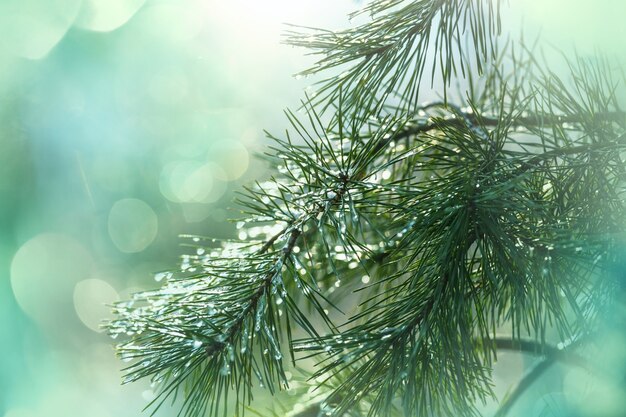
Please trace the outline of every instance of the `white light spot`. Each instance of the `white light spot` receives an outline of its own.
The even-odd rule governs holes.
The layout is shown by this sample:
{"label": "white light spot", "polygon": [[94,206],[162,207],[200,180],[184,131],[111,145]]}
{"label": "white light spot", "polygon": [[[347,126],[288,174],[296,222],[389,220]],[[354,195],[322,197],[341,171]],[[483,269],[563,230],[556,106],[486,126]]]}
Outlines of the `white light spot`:
{"label": "white light spot", "polygon": [[146,0],[84,0],[79,14],[74,25],[84,29],[102,32],[108,32],[120,27],[130,20],[135,13],[143,6]]}
{"label": "white light spot", "polygon": [[0,24],[3,36],[0,42],[0,47],[5,47],[18,56],[30,59],[40,59],[45,57],[63,38],[74,21],[82,3],[80,0],[63,0],[51,1],[29,0],[1,0],[0,5]]}
{"label": "white light spot", "polygon": [[209,150],[209,157],[218,164],[222,169],[225,177],[220,179],[230,181],[238,179],[247,171],[249,164],[249,157],[247,149],[242,143],[236,140],[225,140],[214,143]]}
{"label": "white light spot", "polygon": [[149,402],[154,400],[156,396],[153,390],[150,389],[142,391],[142,397],[145,401]]}
{"label": "white light spot", "polygon": [[40,234],[23,244],[16,253],[11,262],[11,285],[16,301],[25,313],[40,322],[60,326],[64,320],[59,320],[72,312],[66,309],[71,308],[69,301],[71,297],[75,283],[91,274],[92,262],[90,254],[77,242],[68,236],[57,234]]}
{"label": "white light spot", "polygon": [[127,253],[134,253],[142,251],[150,245],[156,236],[158,229],[158,220],[156,215],[150,206],[141,200],[135,199],[123,199],[117,201],[112,207],[109,213],[108,224],[108,231],[112,241],[120,251]]}
{"label": "white light spot", "polygon": [[170,201],[180,203],[209,203],[217,201],[226,191],[225,179],[226,175],[220,166],[215,163],[203,163],[191,160],[183,160],[170,163],[163,168],[159,181],[159,186],[162,194]]}
{"label": "white light spot", "polygon": [[146,8],[138,15],[133,23],[133,27],[145,33],[149,33],[169,41],[175,41],[182,42],[189,41],[196,37],[202,30],[204,23],[204,17],[195,7],[191,7],[191,5],[175,4],[177,2],[168,2],[166,3],[155,3]]}
{"label": "white light spot", "polygon": [[119,299],[118,293],[110,284],[103,280],[97,279],[87,279],[77,283],[74,289],[73,299],[75,311],[83,324],[92,330],[98,332],[103,331],[100,327],[103,320],[110,317],[110,309],[109,305]]}

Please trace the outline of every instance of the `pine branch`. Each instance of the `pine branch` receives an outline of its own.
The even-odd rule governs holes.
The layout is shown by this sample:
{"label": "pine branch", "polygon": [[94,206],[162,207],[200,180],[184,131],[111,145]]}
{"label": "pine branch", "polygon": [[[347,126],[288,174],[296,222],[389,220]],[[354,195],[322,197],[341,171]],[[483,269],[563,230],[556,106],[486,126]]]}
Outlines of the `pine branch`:
{"label": "pine branch", "polygon": [[[112,336],[125,335],[117,350],[124,360],[131,360],[125,379],[151,378],[160,390],[153,409],[181,394],[180,416],[189,417],[227,413],[234,401],[236,414],[243,413],[258,383],[272,393],[288,387],[283,356],[288,351],[295,367],[297,352],[319,360],[314,376],[334,383],[319,411],[335,416],[440,415],[473,415],[475,402],[491,397],[490,370],[498,349],[523,349],[576,364],[580,358],[546,346],[546,333],[555,331],[562,341],[586,333],[598,314],[597,299],[609,298],[617,283],[603,274],[621,234],[626,235],[624,194],[626,126],[608,65],[573,59],[569,84],[531,56],[497,48],[491,37],[499,32],[499,3],[485,0],[376,0],[364,9],[373,16],[371,23],[341,32],[318,31],[312,38],[291,37],[289,43],[310,46],[323,57],[312,72],[347,65],[347,72],[324,81],[318,95],[302,104],[303,114],[286,111],[290,127],[281,138],[268,134],[273,143],[266,156],[277,174],[244,190],[238,202],[245,217],[238,224],[241,240],[215,242],[193,237],[179,271],[171,271],[160,289],[139,294],[115,307],[116,319],[107,325]],[[419,88],[431,43],[435,46],[434,68],[447,83],[454,74],[468,75],[470,86],[456,105],[447,100],[419,106]],[[476,54],[471,59],[456,49],[467,31]],[[494,338],[495,329],[506,323],[513,327],[510,341]],[[351,312],[340,327],[330,310]],[[512,74],[503,70],[507,58],[514,65]]]}
{"label": "pine branch", "polygon": [[[418,292],[401,295],[411,289],[408,284],[399,286],[397,291],[394,291],[394,304],[385,307],[386,311],[381,307],[372,308],[354,317],[349,323],[366,320],[367,316],[373,319],[342,333],[343,335],[314,340],[304,340],[296,344],[296,350],[303,351],[330,351],[331,360],[317,372],[317,376],[324,375],[339,367],[346,366],[354,361],[369,356],[370,360],[367,366],[362,366],[338,388],[337,395],[341,399],[337,405],[334,412],[339,416],[348,409],[365,394],[358,394],[356,398],[345,391],[349,388],[354,389],[359,393],[372,392],[378,392],[382,394],[373,404],[372,409],[374,413],[381,412],[389,406],[392,396],[384,391],[392,392],[399,389],[397,385],[390,385],[387,389],[382,385],[387,383],[396,384],[390,365],[396,360],[400,361],[404,351],[398,347],[410,344],[428,344],[433,343],[431,337],[419,342],[424,337],[418,335],[429,331],[430,324],[428,316],[432,315],[436,317],[443,315],[446,310],[438,310],[434,314],[435,306],[439,303],[445,303],[448,298],[449,302],[459,299],[468,299],[467,295],[471,295],[470,299],[472,303],[483,304],[480,300],[490,297],[495,297],[494,303],[502,302],[499,294],[488,295],[489,287],[482,288],[473,286],[461,297],[456,297],[452,294],[447,293],[459,290],[450,288],[451,277],[458,275],[454,280],[459,281],[470,280],[462,277],[467,273],[448,269],[464,263],[463,258],[467,254],[474,243],[486,240],[485,231],[477,231],[475,235],[469,234],[469,227],[453,226],[455,220],[453,216],[465,216],[470,219],[466,224],[474,224],[476,220],[484,215],[474,214],[474,210],[484,211],[486,202],[481,196],[486,196],[490,194],[489,185],[477,193],[477,187],[473,186],[475,180],[464,177],[466,172],[475,172],[480,177],[480,169],[476,166],[464,167],[463,174],[459,173],[457,177],[450,174],[449,182],[453,184],[457,180],[468,185],[460,185],[461,189],[465,189],[466,194],[459,198],[465,203],[451,207],[453,211],[443,211],[438,218],[444,223],[438,223],[432,219],[433,213],[428,208],[431,204],[421,196],[419,212],[410,211],[410,204],[400,204],[401,211],[408,212],[406,217],[422,215],[418,213],[429,212],[430,217],[426,223],[415,222],[410,232],[426,229],[433,227],[432,232],[423,238],[423,242],[407,240],[401,247],[406,249],[412,247],[420,248],[426,241],[433,248],[429,256],[437,257],[437,253],[442,253],[445,264],[433,263],[428,262],[421,265],[419,259],[428,259],[426,255],[414,255],[412,259],[418,261],[415,266],[405,266],[403,271],[398,274],[397,278],[415,271],[414,279],[419,283],[418,275],[432,268],[441,268],[423,282],[433,282],[434,287],[425,284],[427,292]],[[508,129],[516,127],[517,118],[510,116],[498,118],[498,126],[507,125],[506,130],[488,132],[492,138],[489,142],[489,157],[506,167],[501,171],[505,173],[500,180],[498,175],[494,175],[495,180],[490,180],[495,193],[495,187],[506,187],[506,197],[495,194],[488,198],[500,204],[504,201],[512,201],[516,199],[515,195],[522,190],[521,186],[528,186],[515,178],[524,171],[533,170],[532,175],[536,175],[542,172],[558,172],[553,170],[561,167],[544,167],[538,170],[540,162],[557,157],[600,150],[615,152],[619,149],[624,149],[624,144],[620,142],[623,137],[604,143],[598,143],[576,147],[567,147],[561,146],[554,150],[535,155],[530,154],[529,162],[522,160],[522,170],[517,158],[511,158],[504,164],[504,156],[515,155],[507,151],[501,150],[504,138],[509,139]],[[516,255],[507,255],[514,258],[525,259],[516,265],[509,260],[501,260],[484,268],[492,268],[500,263],[501,267],[494,275],[506,276],[513,273],[510,284],[514,291],[521,291],[518,275],[535,274],[535,268],[546,271],[542,275],[547,276],[549,270],[544,259],[550,261],[553,256],[547,256],[550,251],[554,250],[554,243],[537,244],[536,236],[526,238],[516,232],[517,240],[530,247],[530,256],[524,255],[518,249]],[[469,150],[461,148],[459,158],[463,157],[470,161],[471,156],[470,152],[476,151],[472,146],[482,148],[484,141],[480,137],[485,131],[476,133],[475,126],[465,117],[444,126],[440,123],[437,127],[427,127],[427,134],[432,130],[437,132],[444,131],[446,135],[442,137],[437,134],[428,135],[424,138],[416,140],[426,142],[434,138],[440,141],[447,139],[451,141],[450,146],[470,146]],[[488,249],[481,249],[482,253],[493,251],[497,254],[505,248],[513,246],[507,243],[501,243],[502,237],[512,233],[504,231],[490,232],[495,243]],[[463,368],[467,369],[471,364],[473,353],[469,352],[473,343],[470,339],[473,335],[458,341],[448,343],[467,347],[468,362],[463,362]],[[563,327],[568,326],[559,312],[560,307],[555,306],[547,311],[555,315],[556,320],[563,321]],[[576,264],[562,264],[563,270],[555,269],[554,276],[563,274],[568,275],[565,271],[572,267],[577,268]],[[471,328],[471,324],[463,324],[461,317],[453,317],[451,321],[461,328]],[[476,374],[471,377],[478,380],[475,384],[486,386],[488,382],[481,380],[481,371],[477,367]],[[489,230],[494,228],[493,224],[477,224],[473,227]],[[459,379],[458,384],[463,384],[463,388],[454,388],[463,390],[466,396],[468,389],[465,381]],[[490,354],[488,350],[480,360],[484,363],[489,363]],[[391,321],[392,316],[395,323],[404,323],[388,328],[383,324]],[[415,393],[407,398],[425,398],[429,394],[421,394]],[[560,286],[555,281],[551,281],[545,288],[549,291],[553,291],[549,286]],[[475,161],[485,167],[493,162],[488,159],[483,162]],[[466,411],[470,409],[471,404],[466,404],[457,407]],[[349,355],[341,354],[342,350],[347,348],[353,350]],[[444,376],[433,376],[434,379],[453,378],[449,375]],[[528,202],[519,202],[525,205],[532,206],[532,200],[528,198]],[[462,370],[451,371],[452,375],[462,374]],[[469,144],[461,144],[459,137],[466,141],[470,140]],[[467,234],[467,243],[451,244],[450,242],[464,242]],[[445,195],[444,183],[438,183]],[[447,237],[446,227],[451,227],[450,235]],[[430,403],[422,406],[437,409]],[[517,212],[525,212],[525,209],[513,208]],[[411,366],[409,362],[403,362],[402,367]],[[413,405],[408,405],[407,411],[414,410]],[[532,290],[540,294],[542,289],[536,288]],[[570,244],[564,245],[560,244],[566,251]],[[418,383],[425,383],[430,379],[426,378]],[[539,120],[526,118],[525,122]],[[418,312],[407,315],[404,311]],[[537,146],[542,148],[546,146],[540,143]],[[461,158],[455,161],[460,166]],[[420,328],[419,332],[414,332],[414,328]],[[470,141],[476,135],[476,142]],[[436,407],[446,407],[438,403]],[[444,355],[441,351],[437,351],[440,356]],[[613,120],[613,113],[608,117]],[[551,121],[561,123],[558,119]],[[533,249],[537,254],[533,257]],[[428,412],[425,408],[420,412]],[[442,152],[445,148],[438,147]],[[531,267],[525,266],[526,261]],[[445,166],[451,166],[449,161]],[[517,175],[511,176],[511,171]],[[495,136],[496,132],[502,136]],[[418,305],[415,300],[420,300]],[[530,327],[538,325],[534,323]],[[427,150],[421,151],[426,154]],[[575,247],[570,246],[572,251]],[[540,264],[536,267],[531,265]],[[475,119],[480,120],[480,116]],[[441,330],[447,335],[446,331]]]}
{"label": "pine branch", "polygon": [[[522,379],[500,405],[494,417],[505,417],[517,401],[530,386],[544,373],[553,365],[558,362],[573,366],[582,368],[591,372],[598,372],[589,363],[586,359],[576,354],[573,350],[581,344],[582,338],[561,348],[539,343],[533,340],[524,340],[526,339],[515,340],[504,337],[494,337],[493,344],[498,351],[504,351],[508,350],[526,354],[537,357],[546,357],[539,364],[535,365],[531,371],[527,374]],[[323,411],[323,404],[320,402],[315,402],[300,413],[293,414],[293,417],[318,417]]]}
{"label": "pine branch", "polygon": [[[223,345],[214,344],[207,348],[206,353],[209,357],[215,354],[220,348],[228,343],[232,343],[234,338],[239,332],[248,315],[253,312],[257,311],[258,303],[262,296],[266,294],[274,284],[275,272],[268,273],[262,284],[252,295],[247,301],[247,305],[242,311],[239,317],[231,325],[230,329],[224,336]],[[282,265],[287,262],[292,253],[296,242],[301,233],[300,229],[294,229],[290,232],[288,241],[282,250],[282,254],[277,262]],[[267,243],[259,250],[259,254],[265,253],[269,248]],[[280,234],[277,234],[274,240],[279,238]],[[272,242],[272,238],[268,242]]]}
{"label": "pine branch", "polygon": [[310,28],[298,28],[310,33],[289,32],[285,43],[295,46],[304,47],[323,57],[312,67],[300,75],[308,75],[338,67],[349,67],[338,76],[332,76],[323,81],[317,93],[319,100],[315,103],[325,103],[324,108],[338,100],[339,91],[343,91],[344,109],[379,109],[393,92],[402,90],[401,97],[407,108],[417,106],[421,80],[425,71],[429,50],[433,53],[433,79],[437,63],[445,84],[458,72],[465,74],[469,65],[460,51],[467,46],[462,43],[468,31],[479,74],[482,72],[482,63],[496,52],[492,37],[500,33],[500,1],[470,0],[427,0],[399,1],[375,0],[363,10],[372,17],[372,21],[348,30],[335,32]]}
{"label": "pine branch", "polygon": [[[226,342],[231,341],[236,336],[248,314],[257,310],[257,306],[261,297],[269,291],[273,284],[275,274],[272,273],[267,275],[261,286],[252,294],[240,316],[232,325],[225,337]],[[303,231],[295,226],[285,228],[280,232],[271,237],[258,251],[259,255],[267,252],[276,241],[287,232],[289,236],[285,245],[282,249],[282,254],[277,262],[281,265],[287,263],[292,255],[297,242]],[[350,179],[346,178],[334,192],[334,196],[328,200],[323,204],[318,204],[317,208],[311,213],[307,213],[293,223],[296,225],[302,225],[318,215],[323,214],[329,207],[339,202],[347,191]],[[207,351],[207,356],[212,356],[220,348],[216,345],[212,345]]]}

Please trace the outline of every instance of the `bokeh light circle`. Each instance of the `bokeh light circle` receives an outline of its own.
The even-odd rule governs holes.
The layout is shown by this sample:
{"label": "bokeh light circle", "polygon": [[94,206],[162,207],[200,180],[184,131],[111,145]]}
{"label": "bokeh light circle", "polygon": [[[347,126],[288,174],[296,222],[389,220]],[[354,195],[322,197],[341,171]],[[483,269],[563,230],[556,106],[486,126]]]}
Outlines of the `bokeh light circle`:
{"label": "bokeh light circle", "polygon": [[108,218],[108,230],[110,238],[119,250],[126,253],[133,253],[140,252],[147,248],[153,241],[157,235],[158,227],[158,221],[157,216],[152,208],[142,200],[131,198],[119,200],[115,202],[110,210]]}
{"label": "bokeh light circle", "polygon": [[91,273],[92,263],[91,256],[83,246],[73,239],[65,235],[49,233],[45,233],[36,236],[25,243],[20,247],[12,259],[10,274],[12,291],[17,302],[24,312],[39,322],[48,324],[58,316],[62,316],[70,298],[73,287],[76,282],[87,277]]}
{"label": "bokeh light circle", "polygon": [[160,3],[155,2],[148,7],[145,7],[140,16],[137,16],[138,20],[135,27],[145,33],[152,33],[169,42],[187,42],[195,38],[201,33],[206,18],[194,8],[190,7],[186,7],[183,3],[177,5],[176,2]]}
{"label": "bokeh light circle", "polygon": [[108,32],[117,29],[129,21],[144,4],[146,0],[84,0],[79,14],[76,19],[75,25],[83,29],[102,32]]}
{"label": "bokeh light circle", "polygon": [[0,39],[0,51],[5,49],[18,56],[30,59],[40,59],[45,57],[63,38],[72,25],[81,6],[81,0],[60,0],[52,1],[30,0],[1,0],[0,5],[0,26],[3,35]]}
{"label": "bokeh light circle", "polygon": [[75,285],[73,297],[74,307],[79,318],[83,324],[92,330],[99,332],[103,331],[100,327],[102,321],[111,315],[111,310],[110,305],[114,302],[119,300],[118,292],[106,281],[100,279],[90,278],[79,282]]}
{"label": "bokeh light circle", "polygon": [[209,157],[217,163],[222,169],[225,174],[224,180],[232,181],[241,177],[247,170],[249,166],[249,155],[246,146],[236,140],[224,140],[213,143],[209,151]]}
{"label": "bokeh light circle", "polygon": [[162,170],[159,181],[159,187],[162,193],[168,200],[178,203],[210,203],[218,200],[223,194],[226,188],[223,179],[226,175],[223,169],[219,165],[212,163],[204,163],[192,160],[178,160],[165,165]]}

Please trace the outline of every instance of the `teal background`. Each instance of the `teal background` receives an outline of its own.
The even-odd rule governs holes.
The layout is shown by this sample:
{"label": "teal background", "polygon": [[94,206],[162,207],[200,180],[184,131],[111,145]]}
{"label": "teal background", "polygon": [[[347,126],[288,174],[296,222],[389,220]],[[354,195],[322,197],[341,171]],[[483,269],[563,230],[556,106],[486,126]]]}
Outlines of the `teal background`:
{"label": "teal background", "polygon": [[191,233],[220,237],[232,235],[232,224],[226,220],[238,216],[238,211],[230,210],[233,191],[263,175],[264,167],[253,155],[263,150],[263,128],[279,131],[285,127],[281,109],[297,104],[306,81],[295,80],[291,75],[311,63],[299,51],[279,44],[284,21],[324,24],[344,17],[351,3],[305,2],[294,6],[293,2],[106,0],[1,0],[0,11],[0,417],[137,416],[153,394],[147,383],[120,387],[122,362],[113,356],[112,341],[97,328],[110,314],[104,304],[128,297],[133,291],[158,287],[152,273],[176,266],[181,251],[177,235]]}

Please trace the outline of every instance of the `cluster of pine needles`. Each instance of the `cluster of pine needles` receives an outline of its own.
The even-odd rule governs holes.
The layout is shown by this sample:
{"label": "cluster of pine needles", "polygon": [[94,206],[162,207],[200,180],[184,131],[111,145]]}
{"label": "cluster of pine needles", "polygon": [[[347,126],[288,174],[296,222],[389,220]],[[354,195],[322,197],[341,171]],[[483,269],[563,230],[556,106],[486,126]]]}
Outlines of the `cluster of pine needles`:
{"label": "cluster of pine needles", "polygon": [[[626,118],[619,105],[620,74],[609,61],[598,57],[565,59],[566,75],[558,75],[533,47],[500,38],[499,1],[475,0],[376,0],[359,13],[372,16],[369,22],[344,31],[307,30],[289,35],[287,43],[309,48],[321,58],[308,73],[337,73],[322,80],[315,96],[306,98],[298,111],[285,113],[290,126],[282,135],[267,134],[272,142],[266,156],[274,175],[245,189],[237,202],[243,213],[237,225],[241,239],[223,242],[199,236],[183,237],[189,251],[178,268],[166,272],[162,286],[114,305],[115,319],[106,325],[110,334],[121,339],[117,352],[127,364],[125,382],[149,377],[159,394],[149,407],[154,411],[170,400],[184,417],[244,415],[259,389],[296,392],[302,416],[453,416],[475,414],[477,405],[493,397],[491,370],[498,349],[524,348],[544,356],[564,356],[554,345],[575,345],[592,333],[605,308],[624,294],[622,255],[626,244]],[[440,102],[421,103],[426,69],[445,84]],[[463,86],[454,92],[449,83],[458,79]],[[504,338],[498,334],[503,327],[511,330]],[[294,388],[295,373],[303,379]]]}

